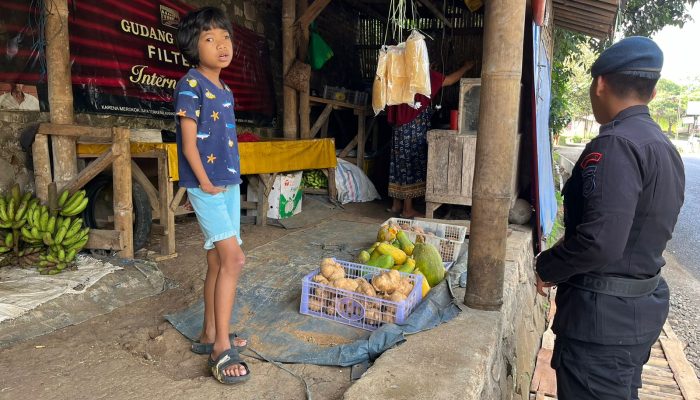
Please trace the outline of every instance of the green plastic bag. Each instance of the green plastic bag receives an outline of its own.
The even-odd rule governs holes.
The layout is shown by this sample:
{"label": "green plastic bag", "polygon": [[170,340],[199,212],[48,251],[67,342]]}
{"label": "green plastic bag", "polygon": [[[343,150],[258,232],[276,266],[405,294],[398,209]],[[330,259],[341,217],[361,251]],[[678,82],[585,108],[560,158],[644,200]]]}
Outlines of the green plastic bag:
{"label": "green plastic bag", "polygon": [[309,63],[314,70],[320,69],[334,55],[332,50],[328,44],[316,31],[312,25],[310,30],[309,49],[308,51]]}

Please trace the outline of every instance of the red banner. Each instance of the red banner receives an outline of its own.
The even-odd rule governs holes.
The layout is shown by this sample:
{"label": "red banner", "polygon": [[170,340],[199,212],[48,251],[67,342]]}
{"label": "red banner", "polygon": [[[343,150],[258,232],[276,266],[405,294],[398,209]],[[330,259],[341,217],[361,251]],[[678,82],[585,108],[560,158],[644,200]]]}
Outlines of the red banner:
{"label": "red banner", "polygon": [[[76,111],[138,115],[171,118],[172,114],[172,94],[176,83],[190,67],[175,44],[178,20],[193,8],[178,1],[164,0],[69,0],[69,27],[73,90]],[[46,79],[41,30],[44,20],[40,7],[41,1],[29,2],[25,0],[4,0],[0,6],[0,49],[7,48],[7,53],[0,57],[0,82],[38,84],[42,105],[46,105],[44,96]],[[275,103],[267,47],[265,38],[246,28],[234,25],[234,58],[230,66],[222,72],[221,77],[231,88],[236,99],[235,110],[238,121],[266,125],[271,123],[275,113]]]}

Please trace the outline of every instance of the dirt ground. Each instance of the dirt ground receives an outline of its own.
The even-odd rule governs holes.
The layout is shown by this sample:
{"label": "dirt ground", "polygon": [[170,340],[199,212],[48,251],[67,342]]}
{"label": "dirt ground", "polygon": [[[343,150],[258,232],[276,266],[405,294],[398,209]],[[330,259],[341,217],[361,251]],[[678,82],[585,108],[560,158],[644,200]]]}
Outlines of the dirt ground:
{"label": "dirt ground", "polygon": [[[197,301],[202,294],[206,267],[200,231],[194,217],[178,218],[177,233],[178,258],[158,263],[166,278],[176,283],[177,287],[77,325],[57,330],[50,334],[13,345],[0,351],[0,399],[206,399],[235,397],[239,399],[305,399],[305,389],[302,381],[277,366],[248,357],[246,359],[252,371],[251,380],[244,385],[224,386],[215,381],[206,369],[206,357],[189,352],[189,341],[164,320],[164,315],[180,310]],[[314,399],[339,399],[351,384],[349,368],[325,367],[310,365],[284,365],[288,370],[304,378]],[[363,220],[379,223],[390,217],[382,203],[348,204],[331,218],[356,221]],[[249,252],[259,246],[293,232],[279,227],[243,225],[244,251]]]}

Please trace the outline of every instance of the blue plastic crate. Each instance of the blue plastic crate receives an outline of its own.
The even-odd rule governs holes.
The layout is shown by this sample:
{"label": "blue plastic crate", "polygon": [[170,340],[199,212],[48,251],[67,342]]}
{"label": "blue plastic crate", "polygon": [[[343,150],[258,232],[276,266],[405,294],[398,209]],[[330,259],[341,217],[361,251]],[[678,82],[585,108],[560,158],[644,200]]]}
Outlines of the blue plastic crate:
{"label": "blue plastic crate", "polygon": [[[422,299],[422,275],[400,273],[402,277],[408,277],[414,286],[412,291],[406,299],[400,302],[395,302],[337,288],[311,281],[313,277],[321,272],[319,267],[302,278],[302,292],[300,308],[300,313],[307,315],[323,318],[371,331],[387,323],[403,323],[415,307]],[[346,278],[353,278],[364,277],[369,283],[374,276],[388,270],[339,260],[335,260],[344,268]]]}

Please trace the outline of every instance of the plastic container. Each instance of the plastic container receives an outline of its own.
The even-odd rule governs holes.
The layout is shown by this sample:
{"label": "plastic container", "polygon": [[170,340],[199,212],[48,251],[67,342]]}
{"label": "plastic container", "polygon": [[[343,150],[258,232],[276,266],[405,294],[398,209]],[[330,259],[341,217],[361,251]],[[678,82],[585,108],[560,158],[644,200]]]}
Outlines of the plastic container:
{"label": "plastic container", "polygon": [[[421,289],[423,276],[414,274],[400,273],[402,277],[408,277],[414,286],[412,291],[406,299],[400,302],[394,302],[336,288],[312,281],[313,277],[321,272],[319,267],[302,278],[302,291],[300,309],[301,314],[323,318],[359,328],[372,331],[387,323],[403,323],[415,307],[422,300]],[[346,278],[354,278],[363,277],[369,282],[372,277],[388,270],[339,260],[335,260],[345,269]]]}
{"label": "plastic container", "polygon": [[429,243],[436,247],[441,256],[444,263],[450,263],[449,266],[453,264],[459,256],[461,247],[465,240],[467,232],[467,228],[461,226],[399,218],[390,218],[381,225],[392,223],[398,225],[407,235],[410,240],[415,242],[419,233],[403,227],[418,227],[424,230],[425,234],[422,235],[425,243]]}

